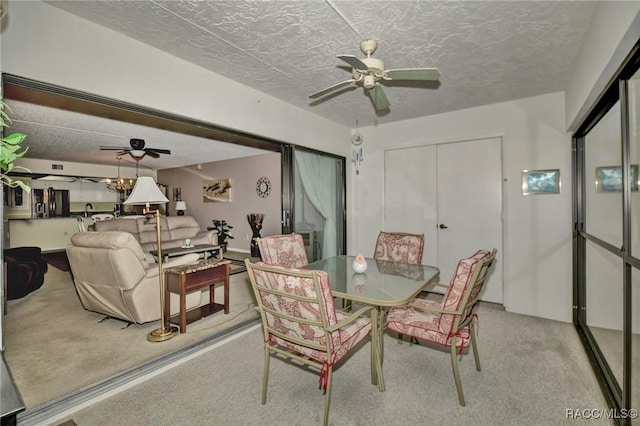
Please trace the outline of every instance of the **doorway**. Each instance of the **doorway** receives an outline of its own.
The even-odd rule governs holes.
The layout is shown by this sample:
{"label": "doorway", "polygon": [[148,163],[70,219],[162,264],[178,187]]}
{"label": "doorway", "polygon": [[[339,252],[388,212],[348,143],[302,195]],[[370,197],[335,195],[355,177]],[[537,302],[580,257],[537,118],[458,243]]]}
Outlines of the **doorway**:
{"label": "doorway", "polygon": [[283,204],[282,233],[296,232],[302,235],[308,259],[311,262],[346,253],[346,192],[345,158],[301,147],[287,146],[282,153],[283,187],[282,196]]}
{"label": "doorway", "polygon": [[[498,249],[498,264],[502,264],[502,185],[501,138],[489,138],[440,144],[385,150],[384,166],[385,232],[406,232],[424,234],[425,244],[422,263],[436,265],[441,269],[441,280],[447,281],[453,275],[459,259],[470,256],[480,248]],[[502,269],[498,266],[493,273],[484,290],[482,300],[498,303],[503,303]]]}

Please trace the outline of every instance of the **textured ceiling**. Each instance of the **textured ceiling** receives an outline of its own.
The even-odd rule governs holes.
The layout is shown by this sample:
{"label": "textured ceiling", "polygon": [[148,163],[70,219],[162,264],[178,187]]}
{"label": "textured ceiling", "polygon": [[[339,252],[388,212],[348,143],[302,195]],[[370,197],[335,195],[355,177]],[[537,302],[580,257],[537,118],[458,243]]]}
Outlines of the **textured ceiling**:
{"label": "textured ceiling", "polygon": [[[86,1],[51,1],[47,3],[152,46],[316,114],[349,127],[386,123],[564,90],[575,58],[581,47],[596,7],[596,1],[359,1],[344,0],[260,1],[235,0],[229,1]],[[439,82],[384,83],[384,88],[391,105],[388,111],[377,114],[363,88],[348,88],[312,102],[308,95],[351,77],[349,69],[335,55],[344,54],[364,57],[358,46],[364,38],[374,38],[380,43],[373,57],[383,60],[387,69],[437,67],[442,74]]]}

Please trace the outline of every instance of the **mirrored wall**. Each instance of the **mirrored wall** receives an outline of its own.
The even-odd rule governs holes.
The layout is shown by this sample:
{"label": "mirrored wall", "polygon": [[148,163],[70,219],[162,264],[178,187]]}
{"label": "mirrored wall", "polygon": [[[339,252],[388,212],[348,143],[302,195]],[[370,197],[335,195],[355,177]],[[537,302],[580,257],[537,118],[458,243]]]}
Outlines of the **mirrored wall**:
{"label": "mirrored wall", "polygon": [[639,69],[640,49],[636,49],[629,57],[590,114],[574,136],[575,159],[574,166],[574,225],[575,229],[574,262],[574,319],[604,392],[618,421],[623,424],[640,424],[640,420],[628,415],[628,410],[640,407],[640,175],[640,73]]}

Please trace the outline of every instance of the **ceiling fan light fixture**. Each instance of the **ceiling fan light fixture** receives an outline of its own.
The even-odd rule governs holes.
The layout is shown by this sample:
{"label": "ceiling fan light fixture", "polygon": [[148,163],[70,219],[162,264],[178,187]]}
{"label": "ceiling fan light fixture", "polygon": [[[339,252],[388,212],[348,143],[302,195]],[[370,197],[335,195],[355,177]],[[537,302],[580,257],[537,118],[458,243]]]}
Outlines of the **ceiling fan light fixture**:
{"label": "ceiling fan light fixture", "polygon": [[129,154],[133,157],[137,159],[143,158],[146,153],[144,150],[135,149],[131,149],[130,151],[129,149]]}
{"label": "ceiling fan light fixture", "polygon": [[375,87],[376,82],[375,81],[375,77],[372,75],[365,75],[364,77],[363,84],[366,89],[370,89],[374,87]]}

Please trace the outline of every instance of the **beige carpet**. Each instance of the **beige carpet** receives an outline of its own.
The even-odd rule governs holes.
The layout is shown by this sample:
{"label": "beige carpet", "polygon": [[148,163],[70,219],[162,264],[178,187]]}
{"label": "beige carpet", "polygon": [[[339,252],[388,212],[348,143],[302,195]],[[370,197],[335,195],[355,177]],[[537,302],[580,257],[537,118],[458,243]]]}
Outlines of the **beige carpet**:
{"label": "beige carpet", "polygon": [[[104,320],[104,315],[84,310],[75,292],[70,273],[49,267],[43,287],[21,299],[8,301],[7,314],[4,321],[5,358],[24,400],[28,410],[66,395],[118,373],[199,341],[246,320],[257,317],[254,307],[254,299],[246,272],[232,275],[230,286],[230,312],[227,316],[221,312],[188,325],[187,332],[165,342],[151,343],[146,340],[147,333],[158,327],[159,322],[128,326],[125,322],[113,319]],[[222,303],[223,290],[217,286],[216,301]]]}
{"label": "beige carpet", "polygon": [[[479,312],[479,349],[483,371],[476,372],[472,354],[461,357],[460,372],[467,404],[464,408],[458,404],[448,351],[441,352],[419,345],[397,344],[394,336],[386,335],[385,342],[384,372],[387,391],[380,392],[370,384],[369,342],[365,344],[335,370],[329,424],[336,425],[552,425],[568,424],[613,425],[612,420],[600,419],[567,420],[567,410],[605,409],[606,404],[573,325],[511,313],[481,305]],[[323,397],[318,388],[318,374],[314,370],[295,367],[278,359],[272,359],[267,404],[261,406],[261,389],[263,365],[263,346],[261,330],[255,329],[148,380],[116,393],[106,396],[102,400],[58,418],[51,425],[73,418],[79,425],[101,426],[122,425],[150,426],[171,425],[318,425],[322,423]]]}

